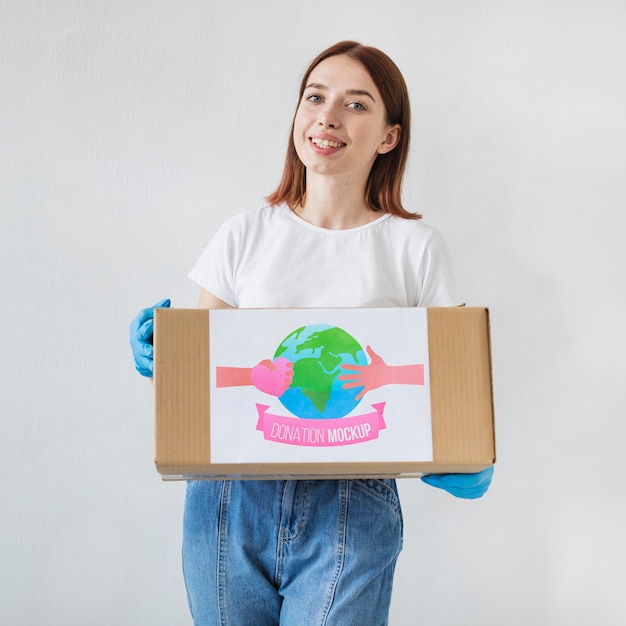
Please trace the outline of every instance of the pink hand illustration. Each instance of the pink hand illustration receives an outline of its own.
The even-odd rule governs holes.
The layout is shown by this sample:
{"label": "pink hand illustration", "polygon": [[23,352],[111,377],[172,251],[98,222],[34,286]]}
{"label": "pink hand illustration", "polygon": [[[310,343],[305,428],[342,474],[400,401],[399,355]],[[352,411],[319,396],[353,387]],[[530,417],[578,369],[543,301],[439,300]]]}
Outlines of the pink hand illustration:
{"label": "pink hand illustration", "polygon": [[250,376],[253,385],[259,390],[263,392],[276,397],[280,396],[288,389],[292,382],[293,378],[293,365],[287,358],[279,357],[274,360],[266,359],[262,361],[251,369]]}
{"label": "pink hand illustration", "polygon": [[370,346],[366,346],[366,350],[372,361],[366,366],[342,364],[342,368],[351,372],[344,374],[338,376],[338,380],[346,381],[343,386],[344,389],[351,389],[357,387],[364,387],[356,396],[354,400],[360,400],[367,392],[390,383],[390,376],[389,367],[380,356],[373,351]]}
{"label": "pink hand illustration", "polygon": [[346,381],[342,388],[349,389],[360,387],[364,388],[356,395],[355,400],[360,400],[368,391],[390,384],[407,384],[424,385],[424,372],[423,365],[391,366],[385,363],[381,356],[374,352],[371,347],[367,345],[366,350],[371,360],[369,364],[364,366],[344,364],[340,366],[349,373],[339,375],[337,380]]}

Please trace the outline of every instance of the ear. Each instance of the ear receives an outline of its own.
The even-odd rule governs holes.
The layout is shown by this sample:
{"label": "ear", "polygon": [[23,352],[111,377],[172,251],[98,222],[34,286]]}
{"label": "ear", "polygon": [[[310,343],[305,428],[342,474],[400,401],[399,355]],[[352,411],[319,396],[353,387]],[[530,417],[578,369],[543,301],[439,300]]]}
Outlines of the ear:
{"label": "ear", "polygon": [[379,146],[378,151],[379,154],[385,154],[391,151],[396,147],[399,142],[401,134],[401,127],[398,123],[388,129],[385,137]]}

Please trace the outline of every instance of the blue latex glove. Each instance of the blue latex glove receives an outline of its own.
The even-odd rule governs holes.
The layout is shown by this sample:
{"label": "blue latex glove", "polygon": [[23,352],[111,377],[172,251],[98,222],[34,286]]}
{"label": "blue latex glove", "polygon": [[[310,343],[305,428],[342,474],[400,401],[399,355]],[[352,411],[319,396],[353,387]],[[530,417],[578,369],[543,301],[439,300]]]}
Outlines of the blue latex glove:
{"label": "blue latex glove", "polygon": [[134,358],[136,370],[143,376],[148,377],[153,377],[153,347],[152,342],[154,319],[154,312],[156,308],[168,308],[170,305],[170,299],[165,299],[158,302],[153,306],[142,310],[130,324],[130,343]]}
{"label": "blue latex glove", "polygon": [[422,481],[434,487],[442,489],[455,496],[460,498],[473,499],[479,498],[485,494],[491,483],[494,470],[493,466],[477,473],[463,474],[434,474],[423,476]]}

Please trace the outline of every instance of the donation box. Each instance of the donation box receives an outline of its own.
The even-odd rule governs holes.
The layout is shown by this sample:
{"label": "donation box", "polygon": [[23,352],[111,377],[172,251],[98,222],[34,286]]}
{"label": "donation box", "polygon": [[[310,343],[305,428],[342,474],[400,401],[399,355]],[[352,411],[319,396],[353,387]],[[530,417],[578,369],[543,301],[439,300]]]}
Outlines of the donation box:
{"label": "donation box", "polygon": [[477,472],[496,462],[488,309],[475,307],[438,308],[235,309],[221,310],[157,309],[155,313],[154,358],[156,466],[163,479],[383,477],[419,476],[426,473]]}

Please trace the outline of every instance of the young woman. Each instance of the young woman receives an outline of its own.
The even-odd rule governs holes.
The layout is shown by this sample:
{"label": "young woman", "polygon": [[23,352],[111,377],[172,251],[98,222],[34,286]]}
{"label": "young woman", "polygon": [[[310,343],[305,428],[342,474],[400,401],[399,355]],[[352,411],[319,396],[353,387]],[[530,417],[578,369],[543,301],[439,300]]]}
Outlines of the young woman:
{"label": "young woman", "polygon": [[[444,244],[440,234],[402,206],[401,187],[410,138],[410,113],[406,85],[396,65],[381,51],[352,42],[341,42],[322,52],[304,72],[282,179],[265,207],[246,212],[225,222],[189,274],[201,287],[199,308],[365,307],[382,306],[457,306]],[[402,517],[395,481],[381,480],[199,481],[188,483],[184,521],[183,566],[191,611],[196,625],[379,626],[387,623],[394,569],[402,544]],[[152,317],[156,306],[170,306],[167,300],[141,312],[131,326],[131,341],[138,371],[147,376],[152,376]],[[489,488],[491,470],[471,475],[432,475],[424,480],[460,497],[478,498]]]}

